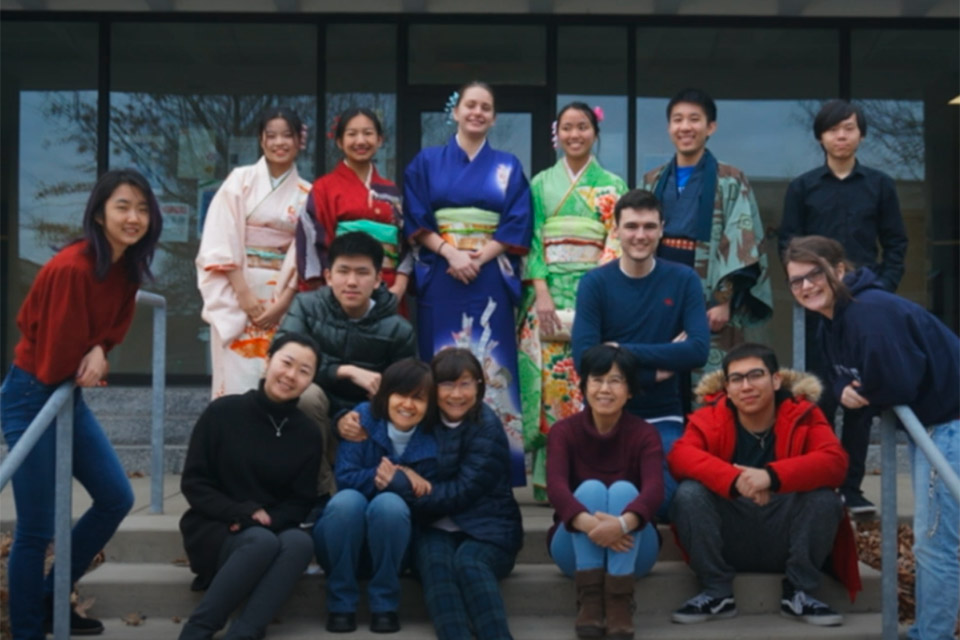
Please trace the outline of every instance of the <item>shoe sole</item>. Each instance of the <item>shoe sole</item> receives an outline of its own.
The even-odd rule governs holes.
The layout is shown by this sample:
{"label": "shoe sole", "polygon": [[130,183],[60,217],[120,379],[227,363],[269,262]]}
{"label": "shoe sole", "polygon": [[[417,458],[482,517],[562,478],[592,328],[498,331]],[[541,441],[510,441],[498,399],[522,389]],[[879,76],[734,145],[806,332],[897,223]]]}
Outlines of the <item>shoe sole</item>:
{"label": "shoe sole", "polygon": [[843,622],[843,617],[839,613],[832,616],[808,616],[794,614],[781,610],[780,615],[785,618],[817,626],[841,626]]}
{"label": "shoe sole", "polygon": [[575,632],[578,638],[586,640],[605,637],[604,636],[606,632],[605,628],[596,626],[575,626]]}
{"label": "shoe sole", "polygon": [[732,610],[714,614],[672,614],[671,618],[674,623],[683,624],[695,624],[705,622],[709,620],[724,619],[735,617],[738,615],[738,610],[734,608]]}
{"label": "shoe sole", "polygon": [[874,506],[858,506],[856,507],[848,507],[848,511],[853,515],[860,515],[873,514],[877,513],[877,508]]}

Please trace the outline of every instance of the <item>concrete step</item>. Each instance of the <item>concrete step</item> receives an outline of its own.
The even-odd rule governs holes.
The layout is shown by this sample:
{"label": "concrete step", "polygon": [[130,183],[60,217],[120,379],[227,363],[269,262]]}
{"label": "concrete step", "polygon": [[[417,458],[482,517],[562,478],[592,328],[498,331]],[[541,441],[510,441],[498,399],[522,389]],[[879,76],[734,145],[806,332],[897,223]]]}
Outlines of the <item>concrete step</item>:
{"label": "concrete step", "polygon": [[[86,576],[80,583],[81,596],[96,598],[96,615],[119,618],[131,612],[139,612],[148,617],[187,617],[203,595],[189,590],[193,575],[187,567],[155,563],[123,563],[107,562]],[[510,616],[573,616],[576,590],[572,581],[562,576],[555,566],[543,564],[518,564],[511,575],[501,582],[501,590]],[[696,579],[685,563],[677,561],[657,562],[650,575],[637,582],[635,600],[638,614],[667,614],[699,591]],[[778,574],[739,574],[733,583],[739,611],[744,614],[774,613],[778,612],[782,576]],[[821,587],[815,595],[841,612],[872,613],[880,610],[880,574],[861,564],[864,592],[851,604],[842,585],[825,576]],[[279,617],[314,616],[323,611],[323,576],[311,573],[300,579]],[[405,577],[401,582],[401,609],[410,620],[426,619],[426,611],[419,582]],[[360,612],[365,612],[365,598],[361,598]]]}
{"label": "concrete step", "polygon": [[[671,624],[667,616],[656,614],[645,614],[634,617],[638,638],[659,638],[665,640],[729,640],[734,638],[745,640],[836,640],[843,639],[872,640],[881,638],[881,614],[871,613],[846,614],[843,626],[830,628],[816,627],[786,619],[774,614],[742,615],[735,618],[694,625]],[[539,617],[529,616],[510,616],[509,623],[515,640],[575,640],[572,612],[570,616]],[[105,636],[113,640],[168,640],[179,635],[182,624],[169,618],[147,617],[140,626],[129,626],[118,618],[103,619],[106,630]],[[271,639],[294,640],[314,640],[319,636],[329,635],[322,630],[326,619],[321,611],[308,616],[283,617],[268,627],[266,636]],[[430,622],[401,617],[401,632],[388,636],[393,640],[419,640],[436,637]],[[367,619],[361,616],[358,630],[348,636],[350,640],[383,640],[383,635],[370,633],[366,627]]]}

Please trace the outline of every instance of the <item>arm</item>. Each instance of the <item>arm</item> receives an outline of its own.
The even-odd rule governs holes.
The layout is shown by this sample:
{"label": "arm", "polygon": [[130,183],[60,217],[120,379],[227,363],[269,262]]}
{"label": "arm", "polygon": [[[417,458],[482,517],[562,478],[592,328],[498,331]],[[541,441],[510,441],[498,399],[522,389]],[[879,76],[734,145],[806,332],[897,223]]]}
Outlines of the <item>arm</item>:
{"label": "arm", "polygon": [[715,274],[709,283],[709,297],[717,303],[727,303],[734,292],[734,280],[750,278],[751,282],[736,297],[739,306],[730,308],[730,321],[740,327],[767,319],[772,313],[772,300],[766,254],[762,251],[765,232],[753,192],[746,177],[741,174],[738,179],[739,189],[729,191],[735,191],[732,201],[725,202],[725,215],[723,235],[726,240],[726,249],[721,251],[722,241],[710,257],[711,269]]}
{"label": "arm", "polygon": [[772,461],[768,466],[776,475],[780,483],[778,491],[782,493],[810,491],[824,487],[835,488],[839,487],[845,479],[848,463],[848,456],[820,409],[814,405],[803,419],[807,426],[804,451],[802,455]]}
{"label": "arm", "polygon": [[801,178],[795,178],[789,185],[786,191],[784,202],[782,219],[779,231],[778,242],[779,255],[782,256],[789,242],[793,237],[806,235],[803,215],[804,211],[804,196]]}
{"label": "arm", "polygon": [[[575,497],[569,483],[570,471],[570,444],[567,439],[567,420],[553,425],[547,436],[547,491],[550,503],[567,529],[571,531],[575,530],[573,522],[581,513],[590,513],[588,509]],[[570,418],[576,420],[577,416]]]}
{"label": "arm", "polygon": [[633,529],[639,529],[654,518],[664,499],[663,472],[663,463],[664,459],[661,441],[655,427],[648,423],[643,425],[643,434],[639,459],[641,480],[638,496],[625,507],[622,514],[632,513],[636,515],[638,521]]}
{"label": "arm", "polygon": [[879,240],[882,250],[879,278],[886,289],[891,292],[896,290],[905,270],[904,263],[908,240],[904,226],[895,185],[891,178],[884,176],[883,186],[880,198],[880,209],[878,219],[878,232]]}
{"label": "arm", "polygon": [[545,281],[547,275],[547,269],[544,256],[543,235],[543,227],[545,222],[546,214],[544,210],[542,181],[535,178],[530,187],[532,214],[532,232],[530,248],[527,258],[523,280]]}
{"label": "arm", "polygon": [[711,452],[708,441],[700,426],[690,421],[682,436],[676,441],[667,457],[670,473],[679,481],[687,479],[696,480],[718,495],[727,498],[732,497],[732,490],[740,471],[734,465]]}
{"label": "arm", "polygon": [[[338,490],[349,488],[355,489],[369,499],[373,498],[378,492],[374,483],[377,467],[365,464],[367,458],[372,449],[377,448],[369,438],[361,442],[341,441],[338,447],[335,468],[335,475]],[[374,455],[378,463],[380,456]]]}
{"label": "arm", "polygon": [[593,271],[584,275],[578,286],[575,309],[575,319],[571,339],[572,353],[576,369],[580,371],[580,358],[586,349],[601,343],[602,339],[603,317],[602,309],[604,304],[602,287],[597,281],[599,271]]}
{"label": "arm", "polygon": [[391,364],[403,359],[417,356],[416,347],[416,337],[412,326],[404,320],[397,331],[396,339],[392,344],[389,360]]}

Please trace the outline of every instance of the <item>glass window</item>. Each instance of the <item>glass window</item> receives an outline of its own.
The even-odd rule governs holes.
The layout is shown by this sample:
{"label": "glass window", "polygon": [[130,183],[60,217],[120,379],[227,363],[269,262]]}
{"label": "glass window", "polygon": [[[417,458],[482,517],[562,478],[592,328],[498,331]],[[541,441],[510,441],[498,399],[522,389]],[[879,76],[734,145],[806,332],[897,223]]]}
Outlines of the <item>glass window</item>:
{"label": "glass window", "polygon": [[[298,158],[298,171],[304,179],[313,180],[316,142],[316,28],[302,25],[205,24],[155,23],[116,23],[112,29],[110,143],[110,167],[133,166],[144,172],[153,185],[165,214],[163,237],[154,263],[157,281],[147,287],[168,297],[168,371],[172,374],[203,374],[209,371],[208,325],[200,317],[202,302],[197,290],[195,260],[206,207],[233,166],[255,163],[260,154],[256,129],[261,110],[276,105],[292,107],[309,127],[308,145]],[[148,371],[150,341],[150,314],[139,314],[130,336],[110,363],[113,372]]]}
{"label": "glass window", "polygon": [[546,81],[546,27],[536,25],[411,25],[409,32],[409,84],[435,84],[459,86],[477,78],[493,85],[544,85]]}
{"label": "glass window", "polygon": [[95,23],[73,23],[4,21],[0,26],[0,41],[2,45],[2,111],[4,215],[8,225],[4,245],[4,371],[9,364],[20,333],[14,319],[35,275],[60,247],[81,234],[83,213],[90,188],[96,179],[97,133],[97,72],[98,28]]}
{"label": "glass window", "polygon": [[[522,162],[525,176],[531,177],[532,160],[531,131],[533,116],[528,112],[496,112],[496,125],[489,130],[487,141],[492,148],[513,154]],[[422,111],[420,115],[421,131],[420,148],[446,145],[456,129],[456,124],[451,122],[447,113],[439,111]]]}
{"label": "glass window", "polygon": [[777,253],[775,230],[779,227],[786,187],[793,178],[823,163],[823,156],[812,133],[812,119],[822,100],[836,97],[839,90],[838,32],[828,29],[707,28],[638,28],[637,32],[637,184],[642,183],[643,174],[670,160],[676,152],[667,134],[666,107],[670,98],[685,87],[705,89],[718,104],[717,130],[708,145],[718,160],[739,167],[750,180],[768,236],[767,249],[775,303],[773,320],[764,327],[747,333],[750,339],[772,343],[784,362],[790,362],[793,299],[785,285]]}
{"label": "glass window", "polygon": [[[386,178],[397,180],[396,116],[397,30],[396,25],[378,24],[330,24],[326,32],[326,82],[325,155],[325,169],[329,172],[343,157],[336,145],[334,132],[336,128],[338,114],[351,107],[367,107],[377,114],[384,128],[384,142],[375,159],[378,172]],[[361,48],[355,44],[365,43]]]}
{"label": "glass window", "polygon": [[570,102],[577,100],[602,110],[603,118],[600,124],[600,142],[594,149],[601,166],[628,180],[627,171],[627,29],[615,27],[560,27],[558,31],[557,110]]}
{"label": "glass window", "polygon": [[852,70],[852,97],[863,107],[867,121],[867,134],[857,155],[863,163],[890,174],[895,181],[909,241],[905,274],[897,292],[928,307],[956,330],[958,326],[958,234],[956,177],[960,174],[957,157],[959,108],[947,103],[957,95],[960,40],[957,30],[882,30],[854,30],[851,38]]}

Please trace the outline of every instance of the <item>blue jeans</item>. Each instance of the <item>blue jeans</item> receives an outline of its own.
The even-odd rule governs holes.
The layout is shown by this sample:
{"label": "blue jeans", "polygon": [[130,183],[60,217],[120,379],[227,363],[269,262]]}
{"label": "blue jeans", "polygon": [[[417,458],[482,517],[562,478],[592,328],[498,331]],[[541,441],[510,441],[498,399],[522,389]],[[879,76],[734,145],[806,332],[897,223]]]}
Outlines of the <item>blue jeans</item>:
{"label": "blue jeans", "polygon": [[[648,523],[633,533],[634,545],[629,551],[619,552],[601,547],[592,542],[586,533],[569,531],[562,525],[557,528],[550,545],[550,553],[556,564],[570,578],[577,571],[604,568],[612,575],[627,575],[632,573],[638,579],[649,573],[656,561],[659,550],[659,540],[654,524]],[[598,511],[618,515],[638,494],[637,489],[628,481],[617,481],[608,488],[598,480],[591,479],[583,482],[573,494],[592,514]]]}
{"label": "blue jeans", "polygon": [[[909,637],[916,640],[929,640],[954,637],[960,599],[960,562],[957,557],[960,546],[960,508],[940,476],[932,469],[928,458],[910,441],[914,495],[914,553],[916,561],[916,583],[915,587],[916,621],[909,631]],[[960,419],[933,426],[930,432],[934,444],[954,470],[960,470]]]}
{"label": "blue jeans", "polygon": [[319,561],[327,577],[327,607],[329,613],[351,613],[356,611],[359,596],[358,577],[369,577],[368,592],[370,612],[396,612],[399,605],[400,582],[399,576],[403,569],[411,535],[411,519],[409,507],[401,497],[394,493],[384,492],[369,500],[355,489],[342,489],[335,494],[327,504],[313,531],[314,547]]}
{"label": "blue jeans", "polygon": [[669,471],[666,456],[672,449],[673,444],[684,434],[684,423],[682,418],[652,418],[647,421],[655,426],[661,438],[662,449],[664,457],[663,481],[664,489],[664,499],[657,513],[657,517],[660,522],[669,522],[669,507],[678,484]]}
{"label": "blue jeans", "polygon": [[[54,535],[55,457],[56,421],[49,426],[12,479],[17,517],[15,534],[8,565],[11,628],[14,640],[43,640],[47,609],[43,599],[53,591],[53,571],[44,579],[43,575],[45,552]],[[75,582],[82,576],[96,554],[103,549],[133,505],[134,497],[127,477],[111,445],[77,388],[74,395],[73,474],[91,496],[93,503],[74,526],[72,532],[71,582]],[[13,365],[0,390],[0,419],[5,440],[12,449],[58,385],[46,385],[27,372]]]}

